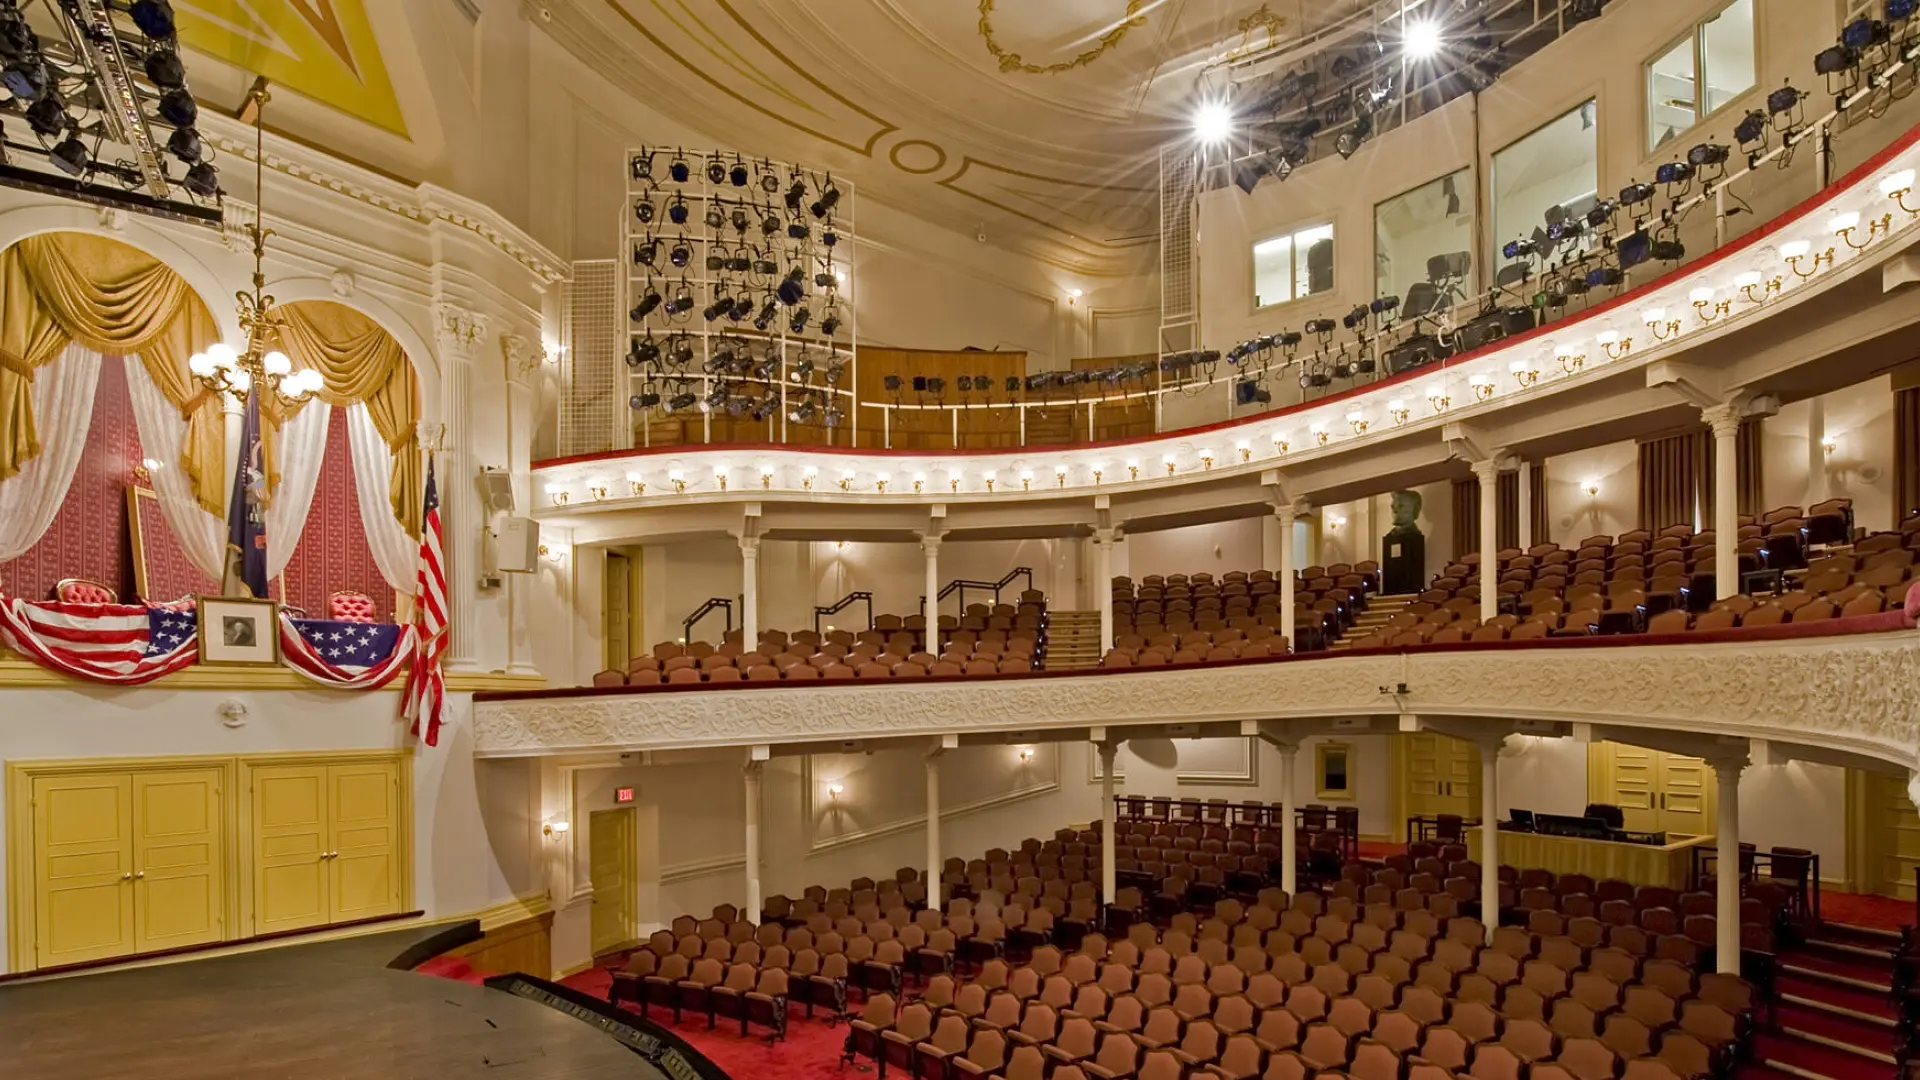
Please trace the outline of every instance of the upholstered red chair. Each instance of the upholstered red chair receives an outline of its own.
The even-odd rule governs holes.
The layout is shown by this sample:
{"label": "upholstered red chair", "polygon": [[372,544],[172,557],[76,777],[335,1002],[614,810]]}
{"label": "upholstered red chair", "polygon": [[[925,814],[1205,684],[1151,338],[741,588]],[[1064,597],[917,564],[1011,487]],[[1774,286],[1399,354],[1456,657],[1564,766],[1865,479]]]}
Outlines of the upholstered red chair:
{"label": "upholstered red chair", "polygon": [[373,599],[364,593],[342,591],[330,595],[328,604],[329,618],[334,621],[340,621],[360,623],[371,623],[379,621]]}
{"label": "upholstered red chair", "polygon": [[67,578],[56,583],[54,594],[56,600],[63,603],[86,604],[110,604],[117,603],[117,595],[115,591],[102,584],[85,579],[75,578]]}

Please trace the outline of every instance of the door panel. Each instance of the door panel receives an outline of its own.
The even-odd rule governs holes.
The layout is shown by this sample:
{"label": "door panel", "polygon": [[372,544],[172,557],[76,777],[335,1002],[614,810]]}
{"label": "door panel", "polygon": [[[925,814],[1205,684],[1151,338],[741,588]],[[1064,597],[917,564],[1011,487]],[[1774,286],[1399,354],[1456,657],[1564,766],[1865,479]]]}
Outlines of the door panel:
{"label": "door panel", "polygon": [[252,781],[254,844],[254,933],[263,934],[321,925],[328,921],[328,804],[325,766],[287,766],[255,769]]}
{"label": "door panel", "polygon": [[132,812],[132,778],[126,773],[85,776],[39,777],[32,782],[35,840],[35,966],[43,968],[128,955],[135,950]]}
{"label": "door panel", "polygon": [[600,956],[632,941],[636,935],[635,886],[632,876],[634,857],[634,815],[631,809],[596,811],[590,814],[590,880],[593,891],[591,914],[592,953]]}
{"label": "door panel", "polygon": [[1408,787],[1406,813],[1410,816],[1456,814],[1464,818],[1473,818],[1479,810],[1478,779],[1480,771],[1478,748],[1466,741],[1431,733],[1403,734]]}
{"label": "door panel", "polygon": [[1906,777],[1869,772],[1863,774],[1866,790],[1866,847],[1870,860],[1865,870],[1867,888],[1874,893],[1906,900],[1915,899],[1915,868],[1920,865],[1920,816],[1907,793]]}
{"label": "door panel", "polygon": [[1608,763],[1604,776],[1594,779],[1601,786],[1591,794],[1592,802],[1612,802],[1623,810],[1625,828],[1632,831],[1708,836],[1714,831],[1716,788],[1714,769],[1701,759],[1619,743],[1597,745],[1596,752],[1604,752]]}
{"label": "door panel", "polygon": [[136,947],[144,952],[223,940],[225,899],[222,850],[225,838],[220,769],[197,769],[162,773],[136,774],[133,779],[133,830],[135,857]]}
{"label": "door panel", "polygon": [[1661,831],[1694,835],[1707,835],[1713,831],[1715,776],[1712,768],[1701,759],[1663,753],[1661,763],[1661,790],[1662,796]]}
{"label": "door panel", "polygon": [[392,762],[329,768],[332,879],[330,921],[343,922],[397,913],[400,907],[398,792],[398,766]]}
{"label": "door panel", "polygon": [[1660,775],[1658,752],[1630,745],[1616,743],[1609,744],[1612,754],[1612,801],[1624,811],[1624,828],[1634,831],[1660,831],[1662,827],[1659,803]]}

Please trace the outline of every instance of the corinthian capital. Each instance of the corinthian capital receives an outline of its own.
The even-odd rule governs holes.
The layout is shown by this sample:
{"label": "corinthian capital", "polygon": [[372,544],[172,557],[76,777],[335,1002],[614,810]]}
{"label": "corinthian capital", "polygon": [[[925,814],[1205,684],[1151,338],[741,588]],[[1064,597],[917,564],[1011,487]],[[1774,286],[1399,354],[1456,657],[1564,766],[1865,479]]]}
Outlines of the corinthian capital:
{"label": "corinthian capital", "polygon": [[477,344],[485,337],[487,330],[487,316],[450,303],[442,302],[436,304],[434,309],[436,338],[442,351],[449,351],[469,357]]}

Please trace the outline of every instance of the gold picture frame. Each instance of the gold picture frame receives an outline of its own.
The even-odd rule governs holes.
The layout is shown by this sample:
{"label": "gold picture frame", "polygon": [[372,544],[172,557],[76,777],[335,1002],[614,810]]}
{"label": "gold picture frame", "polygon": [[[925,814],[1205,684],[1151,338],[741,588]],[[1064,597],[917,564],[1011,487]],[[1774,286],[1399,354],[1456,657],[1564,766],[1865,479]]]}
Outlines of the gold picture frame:
{"label": "gold picture frame", "polygon": [[198,596],[197,600],[199,663],[232,666],[277,666],[281,663],[278,635],[278,602],[268,599]]}

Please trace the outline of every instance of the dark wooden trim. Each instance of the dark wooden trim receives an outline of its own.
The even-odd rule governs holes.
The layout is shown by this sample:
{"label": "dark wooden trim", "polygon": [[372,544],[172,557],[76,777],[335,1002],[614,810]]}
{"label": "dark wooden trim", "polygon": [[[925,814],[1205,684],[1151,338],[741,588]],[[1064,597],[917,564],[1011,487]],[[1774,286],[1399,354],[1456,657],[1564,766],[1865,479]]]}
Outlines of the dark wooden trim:
{"label": "dark wooden trim", "polygon": [[484,935],[478,919],[468,919],[414,943],[388,963],[389,968],[399,970],[411,970],[442,954],[482,939]]}
{"label": "dark wooden trim", "polygon": [[0,983],[19,981],[53,975],[60,975],[111,968],[140,963],[154,959],[210,952],[234,947],[325,933],[336,930],[390,922],[398,922],[423,916],[424,910],[412,911],[292,930],[280,931],[243,938],[168,949],[18,972],[0,973]]}

